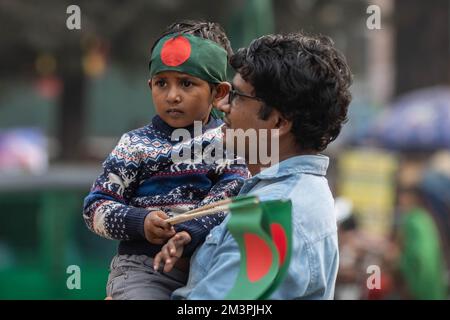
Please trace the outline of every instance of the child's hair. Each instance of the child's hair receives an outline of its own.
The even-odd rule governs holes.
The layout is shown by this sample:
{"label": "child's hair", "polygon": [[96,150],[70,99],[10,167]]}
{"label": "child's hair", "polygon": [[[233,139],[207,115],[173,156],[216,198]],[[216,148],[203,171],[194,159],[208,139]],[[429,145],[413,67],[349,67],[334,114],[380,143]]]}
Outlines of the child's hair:
{"label": "child's hair", "polygon": [[173,23],[166,28],[166,29],[154,43],[151,50],[152,52],[159,40],[169,34],[176,33],[188,34],[200,37],[215,42],[225,49],[229,57],[233,54],[230,42],[224,30],[219,23],[212,22],[208,22],[192,20],[185,20]]}

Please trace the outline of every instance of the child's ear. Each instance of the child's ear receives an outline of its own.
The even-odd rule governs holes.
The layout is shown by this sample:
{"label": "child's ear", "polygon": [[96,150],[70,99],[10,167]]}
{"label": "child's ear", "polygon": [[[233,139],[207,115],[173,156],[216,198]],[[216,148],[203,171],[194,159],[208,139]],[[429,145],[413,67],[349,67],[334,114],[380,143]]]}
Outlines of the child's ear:
{"label": "child's ear", "polygon": [[227,82],[222,82],[218,84],[215,89],[215,95],[213,99],[213,104],[216,105],[217,103],[228,95],[231,89],[231,84]]}
{"label": "child's ear", "polygon": [[148,81],[148,84],[151,91],[152,89],[152,82],[150,78]]}

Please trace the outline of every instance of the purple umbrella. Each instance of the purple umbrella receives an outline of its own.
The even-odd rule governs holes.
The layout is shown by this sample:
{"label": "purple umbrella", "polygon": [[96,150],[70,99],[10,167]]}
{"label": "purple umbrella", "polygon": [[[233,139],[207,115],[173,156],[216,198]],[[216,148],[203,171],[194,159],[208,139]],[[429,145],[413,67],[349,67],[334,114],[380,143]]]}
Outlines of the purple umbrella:
{"label": "purple umbrella", "polygon": [[365,138],[370,140],[381,146],[391,149],[402,150],[415,150],[420,151],[433,150],[445,148],[450,150],[450,87],[435,87],[418,90],[400,97],[379,116],[375,121],[374,125],[370,127]]}

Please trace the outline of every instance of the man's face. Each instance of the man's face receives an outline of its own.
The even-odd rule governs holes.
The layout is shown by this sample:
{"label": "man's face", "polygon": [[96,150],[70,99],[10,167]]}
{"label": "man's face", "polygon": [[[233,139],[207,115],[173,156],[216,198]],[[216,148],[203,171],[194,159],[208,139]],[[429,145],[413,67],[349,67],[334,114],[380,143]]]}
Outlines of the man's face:
{"label": "man's face", "polygon": [[[254,87],[243,79],[239,73],[237,73],[232,82],[232,87],[237,93],[232,101],[220,101],[218,109],[225,113],[224,119],[225,125],[223,129],[225,136],[224,141],[228,143],[229,139],[234,139],[234,150],[236,154],[237,139],[234,137],[227,136],[227,129],[239,130],[240,129],[247,133],[252,131],[258,134],[260,129],[274,129],[274,124],[270,116],[268,120],[262,120],[259,115],[259,111],[263,105],[263,101],[251,97],[255,97]],[[249,152],[257,150],[256,146],[252,145],[253,148],[249,148],[249,143],[248,139],[245,139],[245,155],[238,151],[238,155],[244,157],[247,161],[249,158]],[[257,135],[258,142],[261,138],[261,137]]]}

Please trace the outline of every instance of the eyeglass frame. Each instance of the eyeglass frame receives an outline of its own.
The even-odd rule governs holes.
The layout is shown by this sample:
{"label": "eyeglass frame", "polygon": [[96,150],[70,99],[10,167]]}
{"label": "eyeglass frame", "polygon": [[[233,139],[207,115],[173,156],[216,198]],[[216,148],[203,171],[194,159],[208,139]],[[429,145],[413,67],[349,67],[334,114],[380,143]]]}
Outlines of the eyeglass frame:
{"label": "eyeglass frame", "polygon": [[242,93],[233,88],[232,87],[229,93],[228,100],[229,105],[232,105],[232,103],[236,96],[240,96],[251,99],[259,101],[264,102],[263,99],[256,96],[253,96]]}

